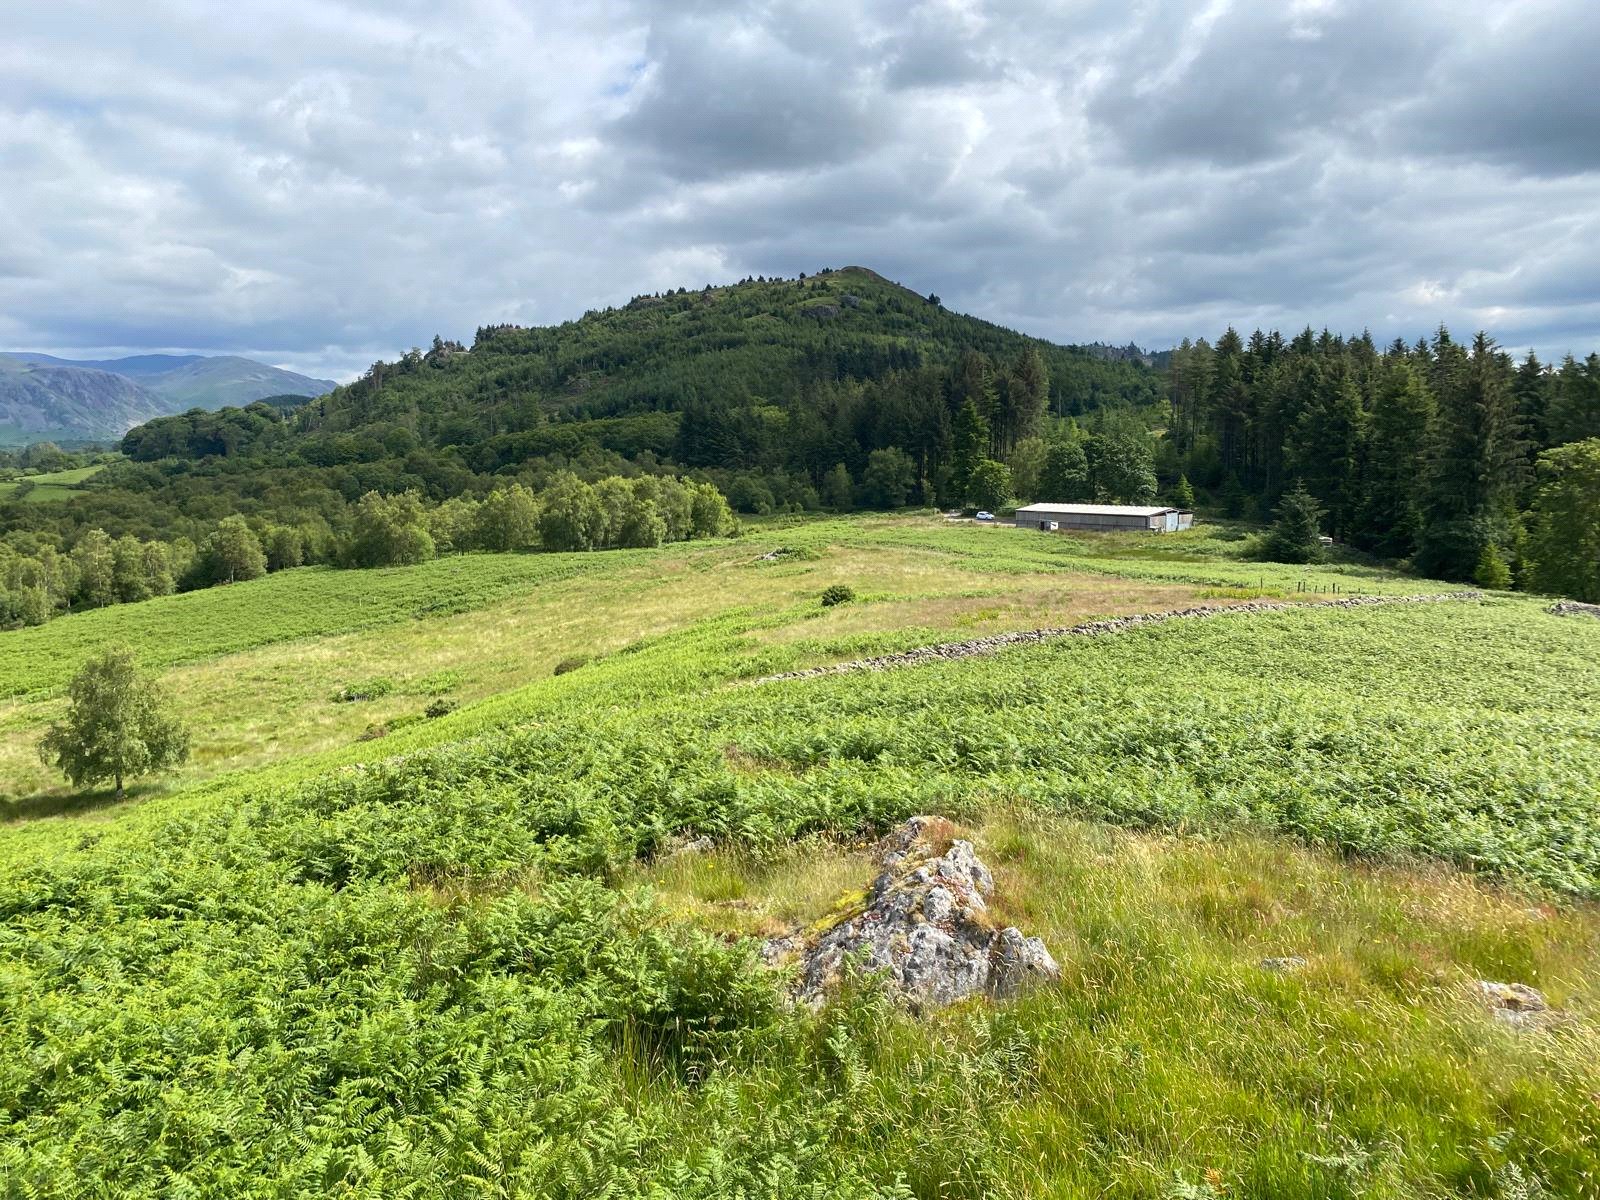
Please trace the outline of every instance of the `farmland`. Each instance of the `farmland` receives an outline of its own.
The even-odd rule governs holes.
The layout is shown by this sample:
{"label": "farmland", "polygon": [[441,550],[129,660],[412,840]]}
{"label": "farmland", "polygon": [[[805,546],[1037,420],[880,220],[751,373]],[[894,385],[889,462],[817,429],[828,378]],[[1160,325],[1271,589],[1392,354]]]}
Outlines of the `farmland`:
{"label": "farmland", "polygon": [[[1191,604],[1445,590],[1358,563],[1304,568],[1245,563],[1228,528],[1158,539],[1043,537],[919,516],[758,525],[741,540],[592,555],[469,556],[384,572],[289,571],[249,584],[82,614],[0,637],[0,751],[13,819],[0,830],[0,1193],[375,1195],[1307,1196],[1594,1195],[1600,1154],[1597,1041],[1600,862],[1600,622],[1551,617],[1536,599],[1223,615],[914,668],[755,685],[761,675],[955,639]],[[919,811],[960,820],[994,867],[1005,917],[1043,936],[1063,965],[1062,981],[1005,1006],[970,1004],[914,1019],[864,983],[817,1012],[784,1007],[750,940],[823,917],[871,877],[866,838]],[[76,804],[25,759],[76,661],[122,638],[141,646],[196,726],[197,761],[118,809]],[[1527,981],[1574,1019],[1547,1034],[1497,1026],[1469,995],[1478,978]],[[1268,955],[1304,956],[1305,971],[1277,976],[1256,965]],[[824,610],[816,596],[839,581],[859,599]],[[447,716],[419,717],[436,696],[458,704]]]}
{"label": "farmland", "polygon": [[97,465],[37,474],[14,480],[0,481],[0,501],[19,498],[28,503],[41,503],[69,499],[80,492],[82,484],[101,470],[103,466]]}

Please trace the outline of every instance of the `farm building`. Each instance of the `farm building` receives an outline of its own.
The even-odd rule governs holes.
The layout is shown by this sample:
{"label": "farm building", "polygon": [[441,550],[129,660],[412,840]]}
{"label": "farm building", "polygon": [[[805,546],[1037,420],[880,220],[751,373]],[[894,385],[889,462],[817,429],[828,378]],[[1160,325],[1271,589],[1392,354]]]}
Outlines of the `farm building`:
{"label": "farm building", "polygon": [[1103,532],[1129,530],[1167,532],[1190,528],[1193,521],[1193,512],[1170,507],[1087,504],[1053,504],[1039,503],[1020,508],[1015,513],[1015,525],[1020,528],[1050,529],[1054,528]]}

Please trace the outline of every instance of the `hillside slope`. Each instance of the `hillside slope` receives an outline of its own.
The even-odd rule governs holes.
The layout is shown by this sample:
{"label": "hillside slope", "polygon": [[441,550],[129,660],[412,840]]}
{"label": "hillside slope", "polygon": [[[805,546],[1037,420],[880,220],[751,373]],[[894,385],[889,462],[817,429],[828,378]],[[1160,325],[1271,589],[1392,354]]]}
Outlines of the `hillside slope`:
{"label": "hillside slope", "polygon": [[314,396],[332,390],[334,381],[319,380],[237,356],[145,355],[105,360],[71,360],[45,354],[18,352],[0,354],[0,442],[110,440],[148,420],[194,408],[214,409],[287,394]]}
{"label": "hillside slope", "polygon": [[73,366],[35,365],[0,354],[0,444],[39,441],[81,441],[114,438],[133,426],[162,414],[160,403],[153,394],[128,377],[98,369]]}
{"label": "hillside slope", "polygon": [[[1373,1198],[1596,1194],[1600,981],[1600,849],[1589,799],[1600,785],[1600,623],[1558,618],[1531,599],[1231,614],[903,670],[750,686],[759,674],[992,630],[1061,623],[1067,613],[1166,607],[1214,580],[1302,598],[1298,583],[1412,591],[1412,578],[1240,563],[1201,530],[1163,540],[1059,537],[904,517],[802,522],[734,541],[585,556],[469,556],[380,573],[377,612],[337,572],[290,572],[216,591],[75,615],[0,642],[7,671],[58,685],[72,659],[131,628],[179,695],[205,754],[243,767],[119,809],[0,826],[0,1175],[21,1195],[458,1195],[584,1196],[1097,1197]],[[847,987],[821,1011],[782,1003],[786,977],[761,965],[760,939],[849,912],[871,880],[870,835],[917,811],[953,817],[995,872],[995,914],[1046,939],[1063,977],[1021,999],[911,1015],[868,985]],[[1548,1028],[1504,1024],[1479,999],[1477,979],[1538,986],[1557,1010]],[[9,736],[59,702],[41,694],[0,712]],[[824,610],[816,598],[830,582],[854,583],[859,600]]]}
{"label": "hillside slope", "polygon": [[[748,280],[735,285],[636,297],[626,305],[547,328],[481,327],[470,350],[444,343],[384,365],[306,408],[297,427],[308,435],[407,427],[426,444],[472,447],[480,461],[509,461],[525,449],[572,445],[555,430],[533,438],[517,436],[547,426],[652,414],[681,414],[706,406],[739,414],[730,424],[770,425],[783,408],[844,381],[878,380],[892,372],[951,366],[970,351],[1006,364],[1031,347],[1040,353],[1049,375],[1049,406],[1058,413],[1081,412],[1111,401],[1135,403],[1157,396],[1157,377],[1141,362],[1112,362],[1087,351],[1034,339],[975,317],[956,313],[864,267],[850,267],[798,280]],[[629,451],[641,437],[656,451],[672,447],[655,439],[672,426],[641,421],[593,434],[599,444]],[[714,454],[730,461],[748,457],[756,431],[735,432]]]}

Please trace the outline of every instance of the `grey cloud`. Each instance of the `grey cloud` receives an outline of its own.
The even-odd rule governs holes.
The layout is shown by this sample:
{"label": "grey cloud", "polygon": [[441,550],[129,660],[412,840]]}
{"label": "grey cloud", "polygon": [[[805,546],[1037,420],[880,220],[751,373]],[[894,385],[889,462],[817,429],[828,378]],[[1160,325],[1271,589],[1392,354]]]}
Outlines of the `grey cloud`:
{"label": "grey cloud", "polygon": [[1394,122],[1397,140],[1416,151],[1499,162],[1529,173],[1552,176],[1600,171],[1600,88],[1594,83],[1600,67],[1600,25],[1592,0],[1532,0],[1505,9],[1497,26],[1485,36],[1456,43],[1439,61],[1418,94],[1402,104]]}
{"label": "grey cloud", "polygon": [[502,0],[238,0],[223,15],[201,0],[65,0],[12,13],[0,70],[0,340],[42,350],[238,349],[315,374],[346,374],[439,332],[462,337],[486,321],[552,322],[655,288],[861,262],[958,307],[1056,339],[1170,342],[1236,325],[1327,326],[1414,338],[1442,320],[1552,353],[1600,345],[1598,95],[1586,76],[1600,46],[1600,13],[1590,1],[1294,0],[1271,6],[1227,0],[919,0],[599,0],[587,6],[519,5]]}

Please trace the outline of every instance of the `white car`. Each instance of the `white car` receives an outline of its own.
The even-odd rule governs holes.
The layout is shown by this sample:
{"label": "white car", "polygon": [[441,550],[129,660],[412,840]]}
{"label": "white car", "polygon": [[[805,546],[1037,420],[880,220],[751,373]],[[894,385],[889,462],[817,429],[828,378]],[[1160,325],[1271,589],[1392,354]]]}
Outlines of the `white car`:
{"label": "white car", "polygon": [[994,513],[987,511],[980,511],[976,513],[975,520],[982,522],[991,522],[995,520]]}

